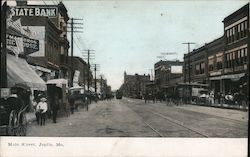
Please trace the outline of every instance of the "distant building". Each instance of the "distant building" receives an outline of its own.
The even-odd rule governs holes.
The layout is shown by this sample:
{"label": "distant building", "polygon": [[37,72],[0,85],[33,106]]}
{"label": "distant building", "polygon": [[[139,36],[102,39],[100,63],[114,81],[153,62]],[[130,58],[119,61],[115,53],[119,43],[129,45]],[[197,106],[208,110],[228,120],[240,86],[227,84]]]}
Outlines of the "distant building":
{"label": "distant building", "polygon": [[148,75],[141,75],[137,74],[133,75],[127,75],[126,71],[125,73],[124,71],[124,82],[122,86],[123,94],[125,96],[135,98],[142,98],[146,91],[146,85],[149,81],[150,83],[150,76]]}
{"label": "distant building", "polygon": [[[72,60],[74,64],[73,69],[73,70],[75,74],[78,70],[79,74],[79,77],[78,82],[73,82],[76,83],[81,86],[87,85],[87,78],[88,80],[87,73],[88,69],[89,71],[87,64],[82,58],[76,56],[75,55],[72,59],[74,60]],[[91,81],[93,77],[91,72],[89,73],[90,75],[90,81]],[[72,57],[68,57],[69,63],[71,60],[71,58]]]}
{"label": "distant building", "polygon": [[[102,77],[98,79],[96,79],[96,87],[97,93],[99,96],[99,98],[104,99],[107,97],[107,94],[110,94],[111,90],[111,86],[108,86],[107,84],[107,80]],[[93,88],[94,86],[94,79],[93,81]]]}

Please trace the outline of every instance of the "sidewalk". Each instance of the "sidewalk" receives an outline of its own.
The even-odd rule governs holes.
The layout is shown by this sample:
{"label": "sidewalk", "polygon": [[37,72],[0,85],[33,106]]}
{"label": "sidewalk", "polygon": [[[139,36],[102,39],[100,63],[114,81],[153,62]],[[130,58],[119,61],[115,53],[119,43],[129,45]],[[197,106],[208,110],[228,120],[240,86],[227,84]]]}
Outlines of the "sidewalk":
{"label": "sidewalk", "polygon": [[213,107],[219,108],[232,109],[238,110],[247,111],[249,110],[249,106],[244,106],[240,105],[242,106],[236,105],[222,104],[187,104],[190,105],[196,105],[200,106]]}
{"label": "sidewalk", "polygon": [[[26,115],[27,122],[30,123],[36,121],[36,119],[35,112],[27,112]],[[98,103],[92,102],[93,103],[89,104],[89,110],[92,110],[90,109],[95,108]],[[73,111],[77,113],[79,110],[84,109],[82,105],[79,105],[78,111],[74,110],[76,111]],[[60,115],[60,113],[58,113],[58,118],[66,116],[64,117],[68,117],[65,115]],[[73,114],[69,113],[69,116]]]}
{"label": "sidewalk", "polygon": [[193,111],[207,114],[214,115],[220,117],[229,118],[227,119],[232,119],[244,122],[248,122],[248,110],[247,112],[239,110],[228,108],[227,109],[220,107],[222,108],[206,106],[190,105],[181,105],[179,106],[175,106],[178,108]]}

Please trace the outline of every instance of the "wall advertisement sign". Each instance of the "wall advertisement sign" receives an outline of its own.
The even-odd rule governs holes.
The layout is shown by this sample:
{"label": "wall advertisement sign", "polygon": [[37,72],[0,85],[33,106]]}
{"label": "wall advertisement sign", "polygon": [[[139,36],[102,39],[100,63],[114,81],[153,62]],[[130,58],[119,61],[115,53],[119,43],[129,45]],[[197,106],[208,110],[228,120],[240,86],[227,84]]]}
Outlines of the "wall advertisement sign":
{"label": "wall advertisement sign", "polygon": [[16,54],[24,53],[22,54],[27,55],[37,51],[39,51],[39,40],[29,38],[16,35],[10,34],[6,34],[6,42],[7,48],[11,50]]}
{"label": "wall advertisement sign", "polygon": [[76,70],[75,71],[73,79],[73,83],[78,83],[80,74],[80,71]]}

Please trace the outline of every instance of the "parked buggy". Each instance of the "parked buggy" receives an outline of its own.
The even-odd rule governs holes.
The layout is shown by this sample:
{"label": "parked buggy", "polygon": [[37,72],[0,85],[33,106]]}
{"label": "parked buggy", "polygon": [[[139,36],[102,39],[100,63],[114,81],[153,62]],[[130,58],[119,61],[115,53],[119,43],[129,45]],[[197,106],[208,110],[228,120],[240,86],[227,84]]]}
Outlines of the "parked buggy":
{"label": "parked buggy", "polygon": [[25,136],[27,131],[27,126],[26,111],[28,107],[28,105],[25,105],[22,100],[15,95],[12,95],[6,99],[5,98],[1,98],[0,109],[0,120],[1,118],[0,125],[1,135],[18,136]]}

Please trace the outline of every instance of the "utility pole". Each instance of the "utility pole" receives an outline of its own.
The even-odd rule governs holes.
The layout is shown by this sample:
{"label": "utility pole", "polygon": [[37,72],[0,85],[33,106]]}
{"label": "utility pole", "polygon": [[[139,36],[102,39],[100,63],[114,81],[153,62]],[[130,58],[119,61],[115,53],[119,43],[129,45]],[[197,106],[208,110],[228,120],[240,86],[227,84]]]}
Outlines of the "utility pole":
{"label": "utility pole", "polygon": [[74,33],[78,32],[82,33],[84,31],[74,30],[75,29],[83,29],[83,27],[77,27],[74,25],[83,25],[83,23],[77,23],[73,21],[75,21],[84,20],[82,19],[71,18],[70,20],[71,20],[70,24],[69,22],[70,26],[69,28],[71,28],[70,33],[71,31],[71,87],[73,87],[73,78],[74,74],[73,63],[73,47],[74,37]]}
{"label": "utility pole", "polygon": [[103,76],[101,74],[101,80],[100,84],[101,88],[101,99],[103,99]]}
{"label": "utility pole", "polygon": [[193,42],[187,42],[185,43],[181,43],[183,44],[187,44],[188,46],[188,74],[189,78],[188,81],[190,85],[191,80],[190,76],[191,78],[190,64],[190,45],[192,44],[196,44]]}
{"label": "utility pole", "polygon": [[94,77],[95,81],[94,79],[95,83],[94,81],[95,87],[95,93],[97,93],[97,85],[96,72],[99,71],[100,65],[98,64],[94,64],[94,72],[95,76]]}
{"label": "utility pole", "polygon": [[6,63],[7,58],[6,54],[7,56],[6,41],[6,20],[7,14],[6,16],[7,12],[7,4],[6,0],[2,6],[2,0],[1,1],[1,52],[0,50],[1,60],[0,65],[1,65],[0,82],[0,88],[6,88],[7,86],[7,72]]}
{"label": "utility pole", "polygon": [[94,51],[96,50],[92,50],[88,49],[83,51],[87,51],[87,86],[88,92],[89,94],[90,80],[90,59],[94,59],[92,58],[90,58],[94,56],[90,56],[94,54],[95,53],[91,53],[89,52]]}
{"label": "utility pole", "polygon": [[[190,98],[192,95],[192,89],[190,85],[191,81],[191,77],[190,64],[191,64],[190,61],[190,45],[192,44],[196,44],[193,42],[187,42],[185,43],[181,43],[183,44],[187,44],[188,46],[188,72],[189,80],[188,78],[189,85],[189,89],[188,87],[189,91],[189,96],[188,97],[190,103]],[[185,68],[186,70],[186,67]],[[186,82],[186,79],[185,80]]]}

